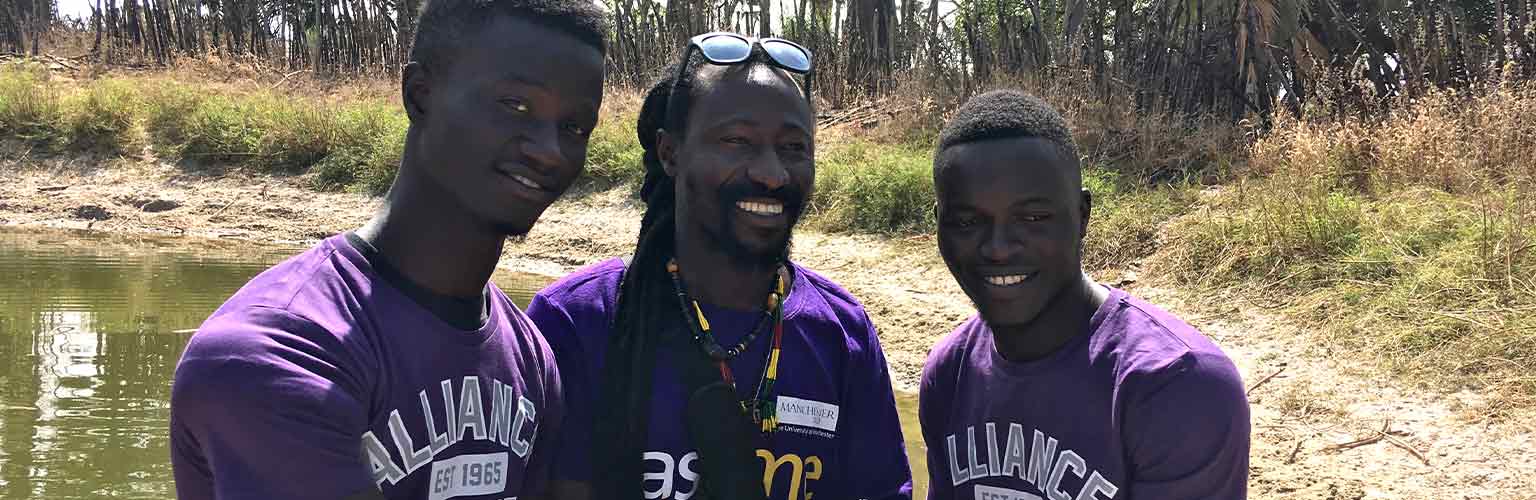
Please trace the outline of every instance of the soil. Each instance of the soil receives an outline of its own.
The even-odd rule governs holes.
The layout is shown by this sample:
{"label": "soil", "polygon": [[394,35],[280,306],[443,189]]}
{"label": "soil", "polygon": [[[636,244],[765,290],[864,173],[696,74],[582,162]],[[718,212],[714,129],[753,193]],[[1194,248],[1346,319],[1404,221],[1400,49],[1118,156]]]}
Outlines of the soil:
{"label": "soil", "polygon": [[[1428,389],[1384,376],[1348,352],[1330,352],[1305,330],[1257,305],[1180,290],[1131,270],[1092,273],[1176,313],[1211,337],[1234,359],[1250,389],[1253,430],[1251,497],[1259,499],[1536,499],[1536,419],[1529,410],[1503,408],[1496,396],[1471,390]],[[358,194],[313,192],[304,177],[272,177],[236,171],[203,171],[146,161],[81,158],[24,159],[0,158],[0,225],[84,229],[114,233],[173,235],[196,240],[227,239],[303,244],[356,227],[369,218],[379,200]],[[903,238],[825,233],[801,228],[795,238],[795,260],[841,283],[863,302],[878,328],[898,388],[913,389],[930,346],[973,311],[939,259],[931,235]],[[507,244],[501,267],[555,275],[632,250],[641,208],[627,189],[599,190],[588,188],[570,194],[547,211],[531,234]]]}

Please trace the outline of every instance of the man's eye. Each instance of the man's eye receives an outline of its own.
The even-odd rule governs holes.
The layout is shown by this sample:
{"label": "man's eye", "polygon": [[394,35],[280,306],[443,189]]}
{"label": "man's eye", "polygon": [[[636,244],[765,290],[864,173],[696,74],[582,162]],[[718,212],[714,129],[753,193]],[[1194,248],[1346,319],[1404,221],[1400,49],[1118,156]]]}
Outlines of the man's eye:
{"label": "man's eye", "polygon": [[590,128],[577,124],[566,124],[564,128],[567,132],[577,136],[584,137],[589,136],[592,131]]}
{"label": "man's eye", "polygon": [[1046,220],[1050,218],[1050,214],[1040,213],[1034,213],[1032,214],[1025,214],[1020,218],[1027,222],[1038,222]]}
{"label": "man's eye", "polygon": [[788,143],[781,146],[784,150],[795,152],[803,152],[807,150],[806,144],[796,142],[798,143]]}
{"label": "man's eye", "polygon": [[978,223],[977,218],[973,217],[952,217],[954,218],[949,218],[947,222],[950,226],[958,228],[970,228]]}
{"label": "man's eye", "polygon": [[746,138],[738,136],[727,136],[722,138],[722,142],[730,144],[741,145],[745,145],[751,143]]}
{"label": "man's eye", "polygon": [[502,104],[510,110],[519,113],[529,113],[529,107],[526,102],[516,98],[508,98],[501,100]]}

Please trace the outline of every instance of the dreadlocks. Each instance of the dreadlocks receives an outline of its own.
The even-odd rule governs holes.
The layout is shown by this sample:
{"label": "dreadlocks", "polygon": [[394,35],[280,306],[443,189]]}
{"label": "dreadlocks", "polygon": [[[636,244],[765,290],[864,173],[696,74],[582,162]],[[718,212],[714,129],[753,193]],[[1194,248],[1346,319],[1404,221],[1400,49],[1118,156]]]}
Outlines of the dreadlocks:
{"label": "dreadlocks", "polygon": [[601,406],[595,424],[594,455],[594,498],[610,499],[633,498],[642,491],[643,463],[640,459],[647,434],[652,378],[660,332],[672,331],[681,326],[665,264],[675,253],[675,194],[673,178],[667,174],[658,155],[656,132],[662,128],[679,133],[686,128],[686,117],[692,96],[685,90],[672,99],[672,89],[689,90],[701,60],[697,55],[681,63],[688,65],[683,81],[675,82],[671,76],[656,82],[647,93],[637,121],[637,138],[642,146],[645,175],[640,195],[646,204],[635,252],[622,280],[609,349],[603,372],[603,399],[613,403]]}

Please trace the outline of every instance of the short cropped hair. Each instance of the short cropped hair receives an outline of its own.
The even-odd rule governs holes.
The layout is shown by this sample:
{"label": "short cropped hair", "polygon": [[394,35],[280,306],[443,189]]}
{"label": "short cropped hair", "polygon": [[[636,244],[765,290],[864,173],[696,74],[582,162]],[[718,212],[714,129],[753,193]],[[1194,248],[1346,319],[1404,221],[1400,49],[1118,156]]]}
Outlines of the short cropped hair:
{"label": "short cropped hair", "polygon": [[[1007,89],[988,92],[973,97],[960,107],[941,132],[936,153],[940,153],[953,146],[964,143],[1016,137],[1037,137],[1048,141],[1053,144],[1066,160],[1077,163],[1079,159],[1077,149],[1066,121],[1055,108],[1041,99],[1018,90]],[[942,155],[936,154],[936,159]]]}
{"label": "short cropped hair", "polygon": [[566,33],[604,53],[606,49],[607,13],[595,0],[426,0],[421,9],[409,60],[419,63],[431,70],[439,70],[451,64],[464,38],[496,15],[506,15],[522,19]]}

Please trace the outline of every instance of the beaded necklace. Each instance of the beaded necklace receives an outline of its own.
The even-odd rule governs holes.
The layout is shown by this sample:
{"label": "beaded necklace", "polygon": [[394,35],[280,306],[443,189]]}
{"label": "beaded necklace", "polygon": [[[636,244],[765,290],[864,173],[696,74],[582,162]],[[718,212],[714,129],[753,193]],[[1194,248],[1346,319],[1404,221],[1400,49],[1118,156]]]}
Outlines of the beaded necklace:
{"label": "beaded necklace", "polygon": [[763,370],[752,400],[739,401],[742,411],[761,427],[761,432],[770,433],[777,429],[778,422],[776,415],[777,399],[774,387],[777,377],[777,367],[782,346],[783,310],[786,271],[782,266],[774,274],[774,279],[763,315],[751,332],[735,345],[728,348],[720,346],[711,332],[709,323],[697,301],[688,296],[675,261],[671,259],[667,265],[678,299],[680,309],[692,333],[694,340],[716,365],[724,381],[734,389],[736,384],[729,362],[745,351],[769,323],[773,323],[773,340]]}

